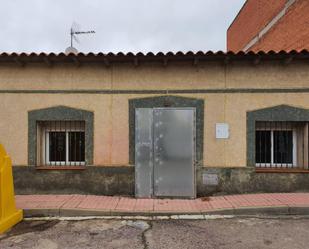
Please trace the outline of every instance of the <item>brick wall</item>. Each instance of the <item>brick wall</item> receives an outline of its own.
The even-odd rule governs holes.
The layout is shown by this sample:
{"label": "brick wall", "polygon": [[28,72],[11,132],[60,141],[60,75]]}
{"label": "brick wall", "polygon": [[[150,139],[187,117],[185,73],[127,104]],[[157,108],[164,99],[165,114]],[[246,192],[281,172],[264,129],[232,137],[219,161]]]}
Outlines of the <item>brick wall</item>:
{"label": "brick wall", "polygon": [[249,50],[257,51],[261,50],[266,51],[275,50],[273,51],[287,50],[285,51],[296,50],[300,51],[304,49],[309,50],[309,0],[298,0],[298,2],[291,6],[285,16],[256,44]]}
{"label": "brick wall", "polygon": [[[227,35],[227,49],[233,51],[239,51],[244,47],[256,36],[258,32],[266,26],[280,11],[284,7],[287,0],[247,0],[247,1],[238,15],[233,22],[228,30]],[[308,2],[308,0],[304,0]]]}

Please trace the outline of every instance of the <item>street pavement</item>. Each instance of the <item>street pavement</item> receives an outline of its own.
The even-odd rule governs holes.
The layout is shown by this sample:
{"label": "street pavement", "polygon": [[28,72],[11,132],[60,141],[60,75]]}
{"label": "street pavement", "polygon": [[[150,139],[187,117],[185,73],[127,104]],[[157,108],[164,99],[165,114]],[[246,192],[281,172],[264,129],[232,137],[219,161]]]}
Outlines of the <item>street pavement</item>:
{"label": "street pavement", "polygon": [[236,217],[232,218],[201,220],[159,220],[155,221],[129,220],[95,219],[79,221],[57,220],[32,220],[24,221],[16,226],[10,231],[0,236],[0,249],[63,249],[72,248],[76,249],[95,248],[102,248],[107,249],[111,248],[142,249],[146,248],[151,249],[197,248],[210,249],[257,249],[261,248],[278,249],[301,249],[308,248],[309,242],[309,220],[305,217],[289,216],[273,217],[246,218]]}

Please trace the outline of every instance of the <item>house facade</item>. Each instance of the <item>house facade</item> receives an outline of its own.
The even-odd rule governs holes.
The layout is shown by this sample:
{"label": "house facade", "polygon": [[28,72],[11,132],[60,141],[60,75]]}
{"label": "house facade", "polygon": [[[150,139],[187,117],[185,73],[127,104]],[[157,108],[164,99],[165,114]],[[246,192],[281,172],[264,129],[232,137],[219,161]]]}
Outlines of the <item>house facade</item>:
{"label": "house facade", "polygon": [[283,192],[309,189],[308,151],[309,93],[309,53],[305,51],[286,53],[197,53],[121,54],[4,54],[0,54],[0,92],[1,118],[0,139],[13,161],[16,193],[84,193],[114,195],[134,195],[138,197],[180,197],[189,198],[218,193],[266,192]]}

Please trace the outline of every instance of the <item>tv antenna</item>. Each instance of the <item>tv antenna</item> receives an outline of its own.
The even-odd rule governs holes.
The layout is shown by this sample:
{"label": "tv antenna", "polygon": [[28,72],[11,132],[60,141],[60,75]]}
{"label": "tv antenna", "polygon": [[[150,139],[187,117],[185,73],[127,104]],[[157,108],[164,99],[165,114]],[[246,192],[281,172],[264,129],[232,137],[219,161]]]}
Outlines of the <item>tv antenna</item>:
{"label": "tv antenna", "polygon": [[90,31],[80,31],[80,25],[74,22],[71,27],[70,31],[71,41],[70,46],[71,44],[71,48],[73,48],[73,40],[75,40],[78,44],[79,42],[79,38],[78,40],[77,35],[84,34],[93,34],[96,32],[92,30]]}

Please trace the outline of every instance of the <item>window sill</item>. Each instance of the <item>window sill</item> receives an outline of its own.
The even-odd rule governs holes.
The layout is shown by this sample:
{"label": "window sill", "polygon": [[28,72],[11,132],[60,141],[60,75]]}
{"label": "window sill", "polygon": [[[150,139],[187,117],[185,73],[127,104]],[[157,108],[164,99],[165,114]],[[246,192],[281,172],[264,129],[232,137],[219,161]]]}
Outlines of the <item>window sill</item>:
{"label": "window sill", "polygon": [[85,170],[86,168],[86,166],[37,166],[36,169],[39,170]]}
{"label": "window sill", "polygon": [[309,170],[305,169],[293,168],[295,169],[285,168],[256,168],[255,172],[258,173],[305,173],[309,174]]}

